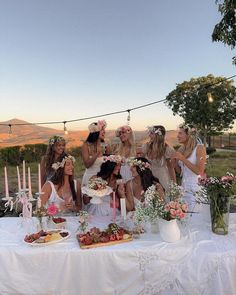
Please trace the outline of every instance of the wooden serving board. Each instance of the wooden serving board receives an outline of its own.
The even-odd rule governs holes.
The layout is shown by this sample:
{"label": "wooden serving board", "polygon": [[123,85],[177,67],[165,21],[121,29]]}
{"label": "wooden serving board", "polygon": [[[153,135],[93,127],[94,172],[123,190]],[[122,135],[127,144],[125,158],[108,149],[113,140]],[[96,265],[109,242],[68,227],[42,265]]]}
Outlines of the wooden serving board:
{"label": "wooden serving board", "polygon": [[89,245],[85,245],[79,242],[81,249],[87,249],[99,247],[106,246],[114,245],[123,243],[128,242],[133,240],[133,237],[129,237],[131,238],[119,240],[107,242],[105,243],[96,243]]}

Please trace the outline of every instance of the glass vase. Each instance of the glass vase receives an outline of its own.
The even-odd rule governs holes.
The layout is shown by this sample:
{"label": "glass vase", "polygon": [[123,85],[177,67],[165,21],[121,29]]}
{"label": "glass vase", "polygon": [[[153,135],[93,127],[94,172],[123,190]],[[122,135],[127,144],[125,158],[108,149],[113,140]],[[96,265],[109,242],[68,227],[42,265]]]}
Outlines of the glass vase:
{"label": "glass vase", "polygon": [[215,234],[224,235],[228,234],[229,215],[230,205],[230,196],[226,195],[224,195],[221,193],[217,193],[209,196],[210,202],[210,206],[211,220],[212,230]]}

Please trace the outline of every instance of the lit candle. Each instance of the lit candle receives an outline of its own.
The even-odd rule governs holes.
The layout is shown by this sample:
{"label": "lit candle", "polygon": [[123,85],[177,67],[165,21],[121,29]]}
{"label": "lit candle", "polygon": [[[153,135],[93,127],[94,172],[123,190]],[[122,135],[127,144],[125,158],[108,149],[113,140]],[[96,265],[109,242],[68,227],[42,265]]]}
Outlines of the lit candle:
{"label": "lit candle", "polygon": [[23,160],[23,190],[27,189],[26,188],[26,175],[25,164],[25,160]]}
{"label": "lit candle", "polygon": [[30,167],[28,167],[28,183],[29,193],[29,197],[32,197],[32,191],[31,182],[31,178]]}
{"label": "lit candle", "polygon": [[114,190],[113,193],[113,222],[116,223],[116,196]]}
{"label": "lit candle", "polygon": [[38,164],[38,192],[41,193],[41,175],[40,164]]}
{"label": "lit candle", "polygon": [[9,193],[8,182],[7,169],[8,168],[4,167],[5,182],[5,194],[6,198],[9,198]]}
{"label": "lit candle", "polygon": [[126,199],[125,198],[121,198],[120,201],[121,215],[125,220],[126,218]]}
{"label": "lit candle", "polygon": [[21,187],[21,182],[20,175],[19,166],[17,166],[17,171],[18,185],[18,190],[20,193]]}

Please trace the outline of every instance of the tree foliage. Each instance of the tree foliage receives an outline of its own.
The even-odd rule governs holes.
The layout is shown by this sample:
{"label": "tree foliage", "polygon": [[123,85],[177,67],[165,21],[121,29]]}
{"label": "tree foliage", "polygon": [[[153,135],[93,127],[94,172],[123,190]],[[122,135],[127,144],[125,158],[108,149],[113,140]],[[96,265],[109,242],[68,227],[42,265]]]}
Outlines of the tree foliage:
{"label": "tree foliage", "polygon": [[[229,46],[230,46],[232,50],[236,45],[236,0],[216,0],[216,3],[218,3],[218,11],[222,14],[222,18],[219,23],[215,25],[212,35],[212,40],[217,42],[221,42]],[[236,64],[236,56],[234,56],[233,59],[233,63]]]}
{"label": "tree foliage", "polygon": [[[176,89],[169,93],[166,99],[166,103],[172,110],[175,116],[177,114],[184,119],[185,123],[194,124],[197,128],[201,130],[203,136],[206,140],[207,135],[212,135],[233,127],[234,120],[236,119],[236,89],[233,84],[233,80],[228,80],[224,77],[215,77],[211,75],[195,78],[193,78],[189,81],[185,81],[181,84],[177,84]],[[208,100],[208,95],[210,92],[213,98],[212,104]]]}

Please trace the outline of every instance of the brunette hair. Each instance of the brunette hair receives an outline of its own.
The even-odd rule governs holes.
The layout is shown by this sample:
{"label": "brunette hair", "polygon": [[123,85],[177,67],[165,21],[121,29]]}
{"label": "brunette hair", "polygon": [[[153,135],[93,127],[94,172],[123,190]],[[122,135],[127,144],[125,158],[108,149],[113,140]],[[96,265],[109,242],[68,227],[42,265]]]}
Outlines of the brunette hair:
{"label": "brunette hair", "polygon": [[[155,177],[152,173],[151,169],[148,168],[142,169],[138,166],[135,166],[139,175],[141,179],[141,183],[143,187],[144,192],[145,191],[152,185],[156,183],[159,183],[159,179]],[[136,159],[145,163],[149,163],[150,164],[148,160],[146,158],[142,157],[138,157],[134,159]]]}
{"label": "brunette hair", "polygon": [[[52,176],[50,180],[54,185],[58,185],[58,188],[62,187],[64,183],[64,175],[65,177],[64,171],[65,165],[64,167],[60,167],[56,170],[55,170],[53,175]],[[77,199],[77,197],[75,189],[74,177],[73,175],[69,175],[69,183],[72,195],[73,200],[76,201]],[[59,157],[58,162],[60,162],[67,156],[69,155],[65,154]]]}

